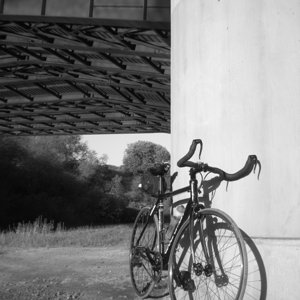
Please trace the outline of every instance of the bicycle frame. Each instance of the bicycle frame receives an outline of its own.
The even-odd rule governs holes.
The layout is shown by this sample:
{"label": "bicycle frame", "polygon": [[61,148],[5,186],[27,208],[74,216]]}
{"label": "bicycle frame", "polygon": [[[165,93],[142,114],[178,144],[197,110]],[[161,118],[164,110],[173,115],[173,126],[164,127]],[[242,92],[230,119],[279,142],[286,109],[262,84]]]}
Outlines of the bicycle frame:
{"label": "bicycle frame", "polygon": [[[255,155],[249,155],[245,165],[235,173],[228,173],[221,169],[201,162],[194,162],[190,160],[195,153],[196,147],[200,144],[199,161],[202,149],[202,141],[198,139],[193,141],[187,154],[177,162],[177,167],[190,167],[190,180],[188,186],[169,192],[165,190],[165,177],[171,165],[167,163],[158,164],[148,170],[154,176],[159,176],[159,190],[156,195],[152,195],[156,200],[152,208],[146,207],[141,210],[136,219],[132,236],[130,262],[132,281],[138,295],[145,297],[149,296],[153,288],[165,275],[161,272],[168,269],[170,294],[172,299],[176,299],[175,294],[179,291],[189,295],[195,291],[207,294],[211,282],[215,288],[223,288],[222,292],[226,293],[227,285],[233,288],[232,292],[239,300],[243,297],[246,288],[248,271],[247,254],[243,237],[237,225],[231,217],[221,210],[210,207],[216,190],[220,185],[222,181],[236,181],[249,175],[258,165],[260,170],[260,162]],[[183,199],[186,204],[184,212],[179,221],[171,219],[170,225],[167,233],[165,227],[164,200],[188,191],[190,196]],[[199,172],[202,178],[199,187],[196,176]],[[218,176],[206,180],[209,173]],[[199,287],[200,282],[204,282],[203,289]],[[183,201],[178,201],[176,205],[181,205]],[[174,178],[174,173],[171,177],[171,183]],[[145,278],[141,283],[140,277]],[[231,261],[237,261],[233,265]]]}
{"label": "bicycle frame", "polygon": [[[188,220],[190,220],[190,224],[189,231],[190,231],[189,240],[192,258],[195,266],[196,265],[194,241],[194,216],[199,213],[201,216],[201,210],[207,207],[207,202],[205,201],[205,206],[199,203],[198,188],[198,181],[196,178],[197,171],[192,168],[190,170],[190,185],[176,190],[174,191],[165,193],[163,181],[164,177],[160,175],[159,186],[159,190],[158,195],[155,195],[157,199],[150,212],[149,217],[149,221],[152,217],[156,220],[158,227],[158,247],[157,252],[161,255],[163,267],[164,270],[167,270],[172,247],[176,236],[183,225]],[[174,229],[170,238],[167,248],[165,248],[164,207],[164,199],[181,194],[186,192],[190,192],[190,196],[183,215]],[[214,252],[221,271],[221,279],[224,274],[223,268],[221,264],[217,247],[215,243],[214,235],[210,235],[207,244],[204,239],[204,232],[202,222],[199,222],[200,231],[199,234],[201,244],[207,264],[214,265],[214,263],[211,258]],[[141,238],[148,225],[148,222],[146,222],[145,226],[140,235]],[[151,262],[153,260],[150,255],[150,253],[145,253]],[[207,219],[208,224],[213,224],[213,220]],[[213,271],[212,271],[216,279],[219,276]],[[203,187],[202,182],[201,185]]]}
{"label": "bicycle frame", "polygon": [[[162,257],[164,269],[167,267],[169,259],[172,246],[175,238],[177,234],[181,227],[187,219],[193,220],[195,210],[199,206],[198,195],[198,182],[196,178],[196,172],[193,168],[190,171],[190,185],[171,192],[164,193],[163,182],[164,178],[160,175],[159,186],[159,192],[157,196],[157,201],[153,206],[150,213],[150,217],[153,217],[157,211],[158,219],[158,251]],[[184,193],[185,192],[190,192],[190,197],[189,199],[183,215],[172,233],[167,249],[165,251],[165,245],[164,243],[165,239],[164,216],[164,205],[163,203],[165,199],[171,197]],[[192,234],[190,234],[190,243],[192,251],[192,257],[195,262],[194,244],[193,237],[193,222],[191,222],[190,231]],[[209,256],[207,248],[203,238],[201,238],[202,245],[207,262],[209,262]],[[203,230],[201,230],[200,235],[203,236]],[[145,228],[147,225],[145,223]]]}

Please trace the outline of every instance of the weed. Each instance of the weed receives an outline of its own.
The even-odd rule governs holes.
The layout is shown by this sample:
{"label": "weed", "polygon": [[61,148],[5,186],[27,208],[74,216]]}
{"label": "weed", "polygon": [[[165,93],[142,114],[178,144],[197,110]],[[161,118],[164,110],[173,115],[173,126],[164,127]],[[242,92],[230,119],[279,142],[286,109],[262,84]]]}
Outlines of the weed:
{"label": "weed", "polygon": [[19,223],[15,229],[11,229],[5,232],[0,232],[0,247],[15,247],[19,248],[46,247],[66,247],[70,246],[85,247],[93,247],[124,246],[129,246],[130,237],[132,226],[130,225],[115,225],[92,227],[85,227],[70,229],[66,229],[63,224],[59,224],[55,227],[53,221],[48,221],[39,217],[34,223]]}

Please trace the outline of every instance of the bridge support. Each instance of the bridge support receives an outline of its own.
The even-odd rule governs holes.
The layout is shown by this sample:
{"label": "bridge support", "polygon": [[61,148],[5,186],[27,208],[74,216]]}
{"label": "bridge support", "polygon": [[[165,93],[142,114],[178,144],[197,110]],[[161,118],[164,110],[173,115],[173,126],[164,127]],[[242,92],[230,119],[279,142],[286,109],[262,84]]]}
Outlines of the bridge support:
{"label": "bridge support", "polygon": [[[297,169],[300,158],[300,88],[300,45],[299,41],[300,25],[300,6],[298,1],[232,1],[178,0],[172,2],[171,14],[172,34],[172,81],[171,92],[172,98],[171,119],[173,170],[177,169],[175,162],[187,152],[191,139],[202,138],[204,143],[202,157],[205,162],[221,167],[229,172],[233,172],[242,167],[248,154],[257,154],[262,163],[261,179],[257,182],[255,174],[230,185],[227,193],[225,183],[217,191],[214,205],[227,211],[248,234],[265,238],[279,239],[279,243],[289,253],[289,257],[282,257],[276,247],[271,247],[267,239],[260,252],[265,255],[267,271],[269,279],[268,299],[296,299],[300,292],[299,286],[295,281],[297,277],[287,279],[273,268],[279,262],[270,258],[280,257],[285,268],[299,269],[299,242],[292,246],[289,238],[300,239],[300,196],[299,175]],[[177,185],[181,186],[187,179],[178,177]]]}

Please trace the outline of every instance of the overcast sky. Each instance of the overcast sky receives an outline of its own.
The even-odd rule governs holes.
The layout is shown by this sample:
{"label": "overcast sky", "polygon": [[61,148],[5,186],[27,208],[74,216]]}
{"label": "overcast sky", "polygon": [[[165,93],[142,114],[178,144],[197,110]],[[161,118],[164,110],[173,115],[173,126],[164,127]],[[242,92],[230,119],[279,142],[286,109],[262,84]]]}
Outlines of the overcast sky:
{"label": "overcast sky", "polygon": [[119,166],[123,164],[122,163],[124,152],[128,144],[133,143],[140,140],[145,141],[149,141],[163,146],[170,152],[171,135],[162,133],[156,133],[154,134],[124,134],[102,135],[86,135],[82,136],[83,141],[87,142],[88,145],[91,150],[95,150],[99,156],[106,154],[108,155],[108,164]]}

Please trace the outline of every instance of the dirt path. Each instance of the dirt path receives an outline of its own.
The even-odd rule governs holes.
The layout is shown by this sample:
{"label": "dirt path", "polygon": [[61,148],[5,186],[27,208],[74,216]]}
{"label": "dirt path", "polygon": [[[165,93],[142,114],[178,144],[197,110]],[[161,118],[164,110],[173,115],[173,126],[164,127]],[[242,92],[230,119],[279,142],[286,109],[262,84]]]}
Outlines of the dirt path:
{"label": "dirt path", "polygon": [[95,299],[105,300],[126,299],[130,300],[137,299],[132,288],[129,275],[128,260],[128,250],[115,248],[43,248],[25,250],[15,249],[11,249],[0,252],[0,300],[34,300],[53,299],[57,300],[68,299],[97,300]]}

